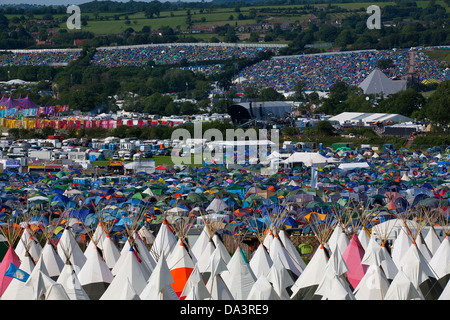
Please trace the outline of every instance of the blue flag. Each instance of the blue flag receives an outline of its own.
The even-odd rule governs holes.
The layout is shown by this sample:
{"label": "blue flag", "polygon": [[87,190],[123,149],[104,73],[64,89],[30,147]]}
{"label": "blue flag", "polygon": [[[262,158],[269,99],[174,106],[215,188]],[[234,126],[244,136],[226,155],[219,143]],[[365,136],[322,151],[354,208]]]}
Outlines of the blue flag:
{"label": "blue flag", "polygon": [[8,269],[5,273],[5,276],[11,277],[23,282],[25,282],[28,280],[29,276],[29,274],[24,271],[20,269],[12,263],[10,263],[10,265]]}

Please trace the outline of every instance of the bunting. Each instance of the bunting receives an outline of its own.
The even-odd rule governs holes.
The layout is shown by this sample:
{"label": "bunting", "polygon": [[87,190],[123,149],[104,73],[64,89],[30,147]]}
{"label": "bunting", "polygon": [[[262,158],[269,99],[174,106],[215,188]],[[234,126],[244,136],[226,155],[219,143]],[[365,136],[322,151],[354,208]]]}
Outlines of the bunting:
{"label": "bunting", "polygon": [[[73,118],[74,117],[61,119],[51,120],[44,118],[32,118],[36,115],[40,115],[40,112],[35,113],[31,112],[29,108],[26,113],[17,113],[13,110],[5,109],[0,109],[0,127],[11,128],[40,129],[50,126],[56,129],[65,129],[74,128],[78,129],[87,128],[102,128],[110,130],[125,125],[131,127],[131,126],[146,127],[151,127],[159,125],[164,125],[172,127],[175,127],[183,123],[178,120],[173,121],[169,120],[167,121],[154,123],[154,120],[137,120],[136,122],[132,120],[84,120]],[[45,109],[45,107],[42,112],[46,112],[51,109]],[[56,105],[55,108],[50,110],[59,110]]]}

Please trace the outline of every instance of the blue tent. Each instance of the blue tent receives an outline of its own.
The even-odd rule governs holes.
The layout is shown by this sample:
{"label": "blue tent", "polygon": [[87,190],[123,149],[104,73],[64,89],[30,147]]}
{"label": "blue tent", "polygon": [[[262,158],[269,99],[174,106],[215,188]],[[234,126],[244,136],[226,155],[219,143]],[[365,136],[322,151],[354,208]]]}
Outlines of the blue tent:
{"label": "blue tent", "polygon": [[99,221],[99,220],[96,214],[88,214],[85,219],[84,222],[87,226],[93,227],[97,225]]}
{"label": "blue tent", "polygon": [[250,220],[248,223],[248,228],[250,231],[257,232],[257,231],[262,229],[265,228],[265,223],[259,219],[255,219],[257,220]]}
{"label": "blue tent", "polygon": [[434,187],[429,183],[427,182],[423,184],[422,187],[430,190],[434,190]]}
{"label": "blue tent", "polygon": [[204,189],[200,187],[196,187],[195,192],[196,193],[200,194],[204,192],[205,190]]}
{"label": "blue tent", "polygon": [[71,200],[65,204],[65,209],[70,209],[78,207],[78,204],[74,201]]}
{"label": "blue tent", "polygon": [[413,195],[416,196],[420,194],[423,194],[429,197],[434,197],[434,194],[429,190],[425,188],[413,188],[412,191],[413,191]]}
{"label": "blue tent", "polygon": [[284,208],[285,207],[279,204],[264,204],[260,206],[259,205],[258,210],[261,210],[261,214],[264,215],[266,215],[274,213],[279,214]]}
{"label": "blue tent", "polygon": [[230,197],[225,197],[224,199],[223,197],[223,201],[229,206],[232,207],[236,206],[237,208],[238,204],[237,202],[234,198]]}
{"label": "blue tent", "polygon": [[87,204],[95,203],[93,204],[98,205],[99,202],[105,198],[102,197],[97,196],[93,197],[88,197],[86,198],[84,203]]}
{"label": "blue tent", "polygon": [[126,214],[126,211],[116,208],[107,208],[109,209],[104,209],[99,212],[99,213],[102,218],[102,220],[107,221],[119,219],[122,217],[122,213]]}
{"label": "blue tent", "polygon": [[73,217],[79,220],[84,221],[86,217],[90,212],[90,210],[89,209],[85,209],[75,210],[73,209],[68,211],[67,210],[69,218],[70,217]]}
{"label": "blue tent", "polygon": [[120,207],[122,207],[126,204],[130,204],[134,206],[138,206],[142,204],[143,202],[142,200],[135,198],[131,198],[126,201],[119,204]]}
{"label": "blue tent", "polygon": [[114,188],[102,188],[97,190],[102,191],[106,193],[106,195],[110,195],[115,193],[116,191],[116,189]]}
{"label": "blue tent", "polygon": [[113,197],[109,199],[107,199],[104,201],[105,205],[111,205],[120,204],[126,201],[125,200],[124,198],[117,197]]}
{"label": "blue tent", "polygon": [[406,210],[408,207],[408,203],[406,199],[401,197],[399,197],[393,201],[397,209],[396,211],[401,213],[402,212],[406,211]]}
{"label": "blue tent", "polygon": [[297,227],[297,223],[294,219],[290,217],[287,217],[282,220],[282,224],[283,224],[287,227],[291,228],[295,228]]}
{"label": "blue tent", "polygon": [[133,221],[128,217],[123,217],[114,225],[117,226],[123,226],[128,225],[126,226],[131,226],[133,225]]}
{"label": "blue tent", "polygon": [[60,194],[62,195],[65,191],[66,190],[59,189],[52,189],[54,190],[50,190],[49,193],[50,194],[55,194],[53,193]]}
{"label": "blue tent", "polygon": [[53,197],[52,202],[56,202],[59,201],[64,203],[65,204],[71,200],[67,197],[61,194],[57,194],[57,195]]}
{"label": "blue tent", "polygon": [[34,215],[36,216],[32,216],[30,220],[31,221],[43,222],[46,225],[50,224],[49,223],[48,218],[42,215]]}

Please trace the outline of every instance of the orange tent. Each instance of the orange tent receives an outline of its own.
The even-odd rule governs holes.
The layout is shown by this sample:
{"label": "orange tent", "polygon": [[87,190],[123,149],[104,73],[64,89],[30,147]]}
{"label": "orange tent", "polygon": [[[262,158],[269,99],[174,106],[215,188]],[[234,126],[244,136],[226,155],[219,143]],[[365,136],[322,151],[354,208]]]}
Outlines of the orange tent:
{"label": "orange tent", "polygon": [[306,219],[308,223],[310,219],[315,216],[318,217],[322,222],[326,217],[327,215],[326,214],[322,214],[317,212],[310,212],[309,214],[305,215],[305,219]]}
{"label": "orange tent", "polygon": [[173,250],[170,254],[167,261],[169,269],[174,281],[171,285],[173,289],[177,295],[180,299],[184,299],[186,297],[181,297],[181,294],[185,286],[187,281],[195,266],[188,252],[180,238],[178,242]]}
{"label": "orange tent", "polygon": [[246,213],[250,213],[253,211],[249,208],[239,208],[241,209],[236,209],[234,212],[236,216],[242,216],[246,214]]}

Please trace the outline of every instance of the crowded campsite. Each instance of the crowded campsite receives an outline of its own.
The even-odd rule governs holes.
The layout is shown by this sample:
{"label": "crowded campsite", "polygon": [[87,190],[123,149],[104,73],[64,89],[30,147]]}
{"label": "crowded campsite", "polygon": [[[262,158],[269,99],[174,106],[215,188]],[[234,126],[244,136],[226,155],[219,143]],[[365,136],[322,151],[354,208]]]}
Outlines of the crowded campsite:
{"label": "crowded campsite", "polygon": [[[285,311],[298,318],[336,317],[360,310],[342,307],[344,299],[350,303],[369,301],[371,309],[363,309],[362,317],[392,314],[395,309],[386,310],[386,301],[450,301],[450,0],[424,1],[251,0],[165,1],[151,0],[0,0],[0,298],[14,315],[92,317],[95,311],[102,320],[123,316],[162,317],[172,319],[224,316],[263,316],[275,320]],[[42,306],[44,299],[68,303],[62,312]],[[323,308],[312,305],[324,301],[340,301],[337,308]],[[73,300],[96,304],[91,308],[75,306]],[[408,311],[417,312],[415,308],[399,308],[401,318]],[[375,301],[382,301],[384,308],[374,309]],[[37,307],[27,308],[31,301],[39,301]],[[122,301],[135,305],[120,309]]]}

